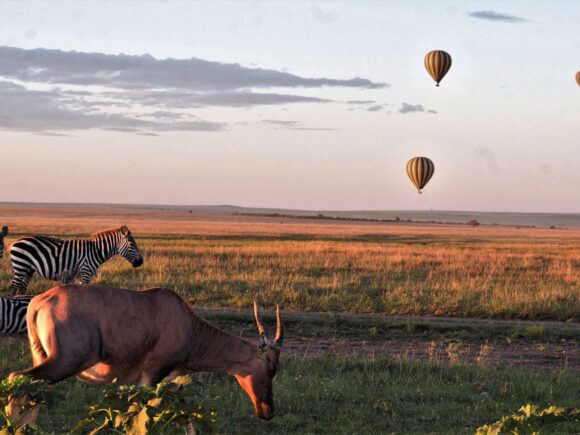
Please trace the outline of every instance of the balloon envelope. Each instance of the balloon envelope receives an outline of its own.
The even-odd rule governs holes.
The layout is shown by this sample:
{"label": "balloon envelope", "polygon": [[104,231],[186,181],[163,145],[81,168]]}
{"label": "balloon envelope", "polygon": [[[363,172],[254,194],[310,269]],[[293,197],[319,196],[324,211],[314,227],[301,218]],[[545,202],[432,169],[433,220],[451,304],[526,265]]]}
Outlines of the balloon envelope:
{"label": "balloon envelope", "polygon": [[576,81],[579,86],[580,86],[580,72],[579,70],[576,74]]}
{"label": "balloon envelope", "polygon": [[432,177],[434,173],[434,164],[429,158],[425,157],[414,157],[408,161],[406,168],[407,174],[417,189],[419,194],[422,190]]}
{"label": "balloon envelope", "polygon": [[424,62],[425,67],[430,75],[436,82],[436,86],[439,86],[439,83],[447,73],[451,67],[452,61],[451,56],[447,52],[440,50],[429,51],[425,57]]}

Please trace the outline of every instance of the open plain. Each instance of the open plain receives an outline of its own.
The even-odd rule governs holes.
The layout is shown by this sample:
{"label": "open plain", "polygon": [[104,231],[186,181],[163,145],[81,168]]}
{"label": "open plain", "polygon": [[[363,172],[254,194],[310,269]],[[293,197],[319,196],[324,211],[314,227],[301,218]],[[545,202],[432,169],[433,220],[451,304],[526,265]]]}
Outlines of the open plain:
{"label": "open plain", "polygon": [[[391,431],[471,433],[479,425],[492,422],[528,402],[543,405],[577,406],[580,363],[580,229],[566,229],[397,223],[276,217],[202,211],[178,207],[0,204],[0,224],[11,226],[6,246],[23,235],[40,234],[64,238],[88,237],[91,233],[125,224],[131,229],[146,259],[142,268],[134,269],[118,256],[101,267],[93,282],[132,289],[162,286],[175,289],[201,316],[234,333],[250,337],[257,335],[249,307],[255,299],[267,311],[280,303],[288,331],[281,371],[275,381],[276,419],[264,424],[251,416],[251,405],[232,378],[199,373],[200,400],[217,410],[219,432],[267,433],[311,433],[330,430],[340,433],[382,433]],[[72,380],[57,386],[67,404],[41,414],[41,424],[56,431],[68,429],[88,404],[98,400],[98,388]],[[31,364],[24,337],[6,337],[0,342],[0,376]],[[0,267],[0,293],[7,296],[11,274],[8,254]],[[55,285],[35,276],[28,290],[37,294]],[[557,430],[572,433],[578,428],[564,425]],[[273,316],[265,314],[265,319],[272,326]]]}

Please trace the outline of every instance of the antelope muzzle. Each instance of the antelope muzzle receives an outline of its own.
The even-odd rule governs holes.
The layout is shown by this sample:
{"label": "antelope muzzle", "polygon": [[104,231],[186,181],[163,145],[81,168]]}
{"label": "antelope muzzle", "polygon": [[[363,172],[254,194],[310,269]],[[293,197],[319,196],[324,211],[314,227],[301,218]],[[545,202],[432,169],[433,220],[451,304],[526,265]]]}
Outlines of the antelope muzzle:
{"label": "antelope muzzle", "polygon": [[273,405],[269,405],[264,403],[260,404],[255,407],[256,412],[256,416],[260,418],[261,419],[267,420],[271,420],[274,416],[274,409]]}

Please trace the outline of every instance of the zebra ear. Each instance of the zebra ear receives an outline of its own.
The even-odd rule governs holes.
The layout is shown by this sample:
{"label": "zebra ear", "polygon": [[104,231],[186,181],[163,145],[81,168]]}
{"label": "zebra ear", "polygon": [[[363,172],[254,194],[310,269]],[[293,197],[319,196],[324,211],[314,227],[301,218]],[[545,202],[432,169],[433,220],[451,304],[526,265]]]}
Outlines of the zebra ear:
{"label": "zebra ear", "polygon": [[127,236],[129,234],[129,230],[127,226],[124,225],[120,227],[120,230],[123,235]]}
{"label": "zebra ear", "polygon": [[0,237],[5,237],[8,233],[8,226],[3,226],[1,231],[0,233]]}

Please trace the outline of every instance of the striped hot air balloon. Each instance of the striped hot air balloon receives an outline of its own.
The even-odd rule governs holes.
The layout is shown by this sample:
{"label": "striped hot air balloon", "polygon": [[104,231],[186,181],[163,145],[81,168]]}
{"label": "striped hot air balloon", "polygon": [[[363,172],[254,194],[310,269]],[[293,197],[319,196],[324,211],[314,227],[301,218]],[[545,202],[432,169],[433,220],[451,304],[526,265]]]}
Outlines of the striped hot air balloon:
{"label": "striped hot air balloon", "polygon": [[450,69],[452,62],[451,56],[447,52],[440,50],[429,51],[425,57],[424,61],[425,67],[430,75],[435,81],[437,86]]}
{"label": "striped hot air balloon", "polygon": [[576,81],[579,86],[580,86],[580,72],[579,70],[576,74]]}
{"label": "striped hot air balloon", "polygon": [[408,161],[406,168],[407,174],[412,182],[416,187],[420,195],[422,193],[421,188],[422,190],[432,177],[434,173],[434,165],[432,161],[428,158],[424,157],[414,157]]}

